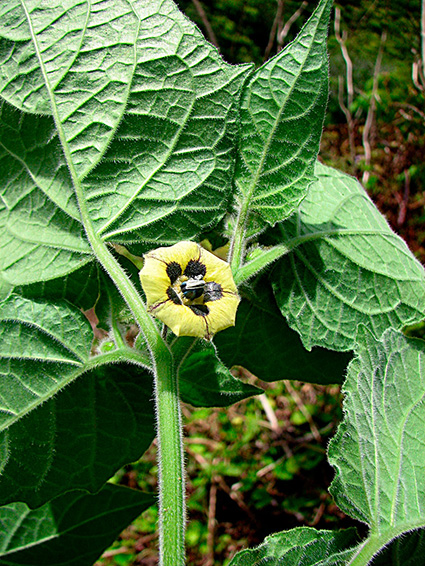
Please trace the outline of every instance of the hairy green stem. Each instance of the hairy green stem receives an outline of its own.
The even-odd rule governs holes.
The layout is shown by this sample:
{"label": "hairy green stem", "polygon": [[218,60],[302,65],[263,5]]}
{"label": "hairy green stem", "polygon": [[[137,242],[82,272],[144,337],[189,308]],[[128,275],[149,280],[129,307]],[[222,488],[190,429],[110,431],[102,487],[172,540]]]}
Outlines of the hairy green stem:
{"label": "hairy green stem", "polygon": [[185,476],[182,437],[182,427],[177,372],[171,358],[157,358],[155,377],[155,395],[157,412],[159,481],[160,537],[160,566],[184,566],[185,560],[184,542],[185,522]]}

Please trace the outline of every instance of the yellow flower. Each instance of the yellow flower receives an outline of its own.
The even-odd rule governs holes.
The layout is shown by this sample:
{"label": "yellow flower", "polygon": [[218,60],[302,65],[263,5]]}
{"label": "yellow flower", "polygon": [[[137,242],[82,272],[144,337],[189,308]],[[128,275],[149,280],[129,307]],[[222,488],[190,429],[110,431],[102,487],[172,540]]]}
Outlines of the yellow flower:
{"label": "yellow flower", "polygon": [[148,310],[164,323],[178,336],[194,336],[209,339],[217,332],[235,324],[236,310],[240,300],[231,272],[230,265],[193,242],[184,241],[169,247],[164,247],[153,250],[144,256],[144,265],[140,273],[141,283],[147,299]]}

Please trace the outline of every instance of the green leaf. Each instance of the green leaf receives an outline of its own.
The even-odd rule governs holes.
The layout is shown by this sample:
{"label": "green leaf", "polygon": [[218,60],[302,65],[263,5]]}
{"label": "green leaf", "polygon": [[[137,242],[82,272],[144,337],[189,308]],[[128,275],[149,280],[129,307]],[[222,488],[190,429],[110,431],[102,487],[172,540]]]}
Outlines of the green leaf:
{"label": "green leaf", "polygon": [[21,113],[4,102],[0,101],[0,231],[1,239],[0,268],[6,281],[13,285],[29,284],[41,280],[46,280],[67,274],[93,260],[91,249],[85,237],[70,178],[52,119],[48,117]]}
{"label": "green leaf", "polygon": [[219,359],[213,344],[197,341],[190,353],[183,363],[179,371],[179,383],[182,400],[196,407],[223,407],[231,405],[248,397],[262,393],[261,389],[243,382],[233,376],[229,370]]}
{"label": "green leaf", "polygon": [[423,563],[423,559],[425,551],[425,529],[419,530],[404,534],[396,539],[377,556],[373,561],[373,566],[417,566]]}
{"label": "green leaf", "polygon": [[351,357],[349,354],[332,352],[321,348],[316,348],[311,352],[305,350],[297,333],[290,329],[276,307],[274,312],[262,309],[243,299],[238,308],[235,327],[230,328],[216,335],[214,339],[220,357],[227,366],[240,365],[244,367],[261,379],[268,382],[286,379],[323,384],[342,383],[345,373],[345,369]]}
{"label": "green leaf", "polygon": [[102,274],[97,263],[91,262],[79,269],[63,277],[46,281],[43,281],[15,288],[14,291],[28,299],[39,300],[59,301],[64,299],[83,310],[87,310],[95,306],[98,300],[101,289],[101,282]]}
{"label": "green leaf", "polygon": [[48,503],[39,509],[31,510],[23,503],[15,503],[0,508],[0,520],[2,527],[0,534],[0,563],[4,566],[28,566],[32,565],[57,566],[90,566],[115,539],[121,531],[154,502],[154,496],[119,486],[108,484],[97,495],[89,495],[76,492],[70,492]]}
{"label": "green leaf", "polygon": [[273,566],[344,566],[352,553],[348,548],[354,543],[356,538],[356,532],[353,528],[342,531],[318,531],[312,528],[301,527],[268,536],[260,546],[254,549],[243,550],[237,553],[230,562],[228,566],[260,566],[264,565]]}
{"label": "green leaf", "polygon": [[95,492],[121,467],[129,462],[137,460],[150,445],[154,437],[154,419],[152,399],[152,378],[147,372],[128,364],[103,366],[85,374],[0,435],[0,465],[2,472],[0,479],[0,502],[24,501],[32,507],[41,505],[60,494],[73,489],[79,489]]}
{"label": "green leaf", "polygon": [[388,329],[379,342],[365,327],[361,327],[358,336],[357,357],[351,362],[344,390],[345,396],[344,405],[345,417],[329,447],[329,460],[336,470],[336,476],[331,486],[331,492],[340,508],[349,515],[369,525],[371,534],[362,545],[363,559],[370,558],[398,535],[425,526],[425,444],[423,432],[425,417],[425,342],[415,339],[409,339],[392,329]]}
{"label": "green leaf", "polygon": [[1,8],[0,39],[0,93],[2,97],[0,120],[0,193],[2,197],[0,212],[2,243],[0,269],[7,284],[18,285],[47,280],[68,274],[93,259],[81,222],[74,191],[84,194],[87,204],[83,211],[84,223],[93,223],[96,235],[108,241],[170,243],[195,236],[221,219],[226,210],[232,182],[238,97],[241,85],[247,72],[247,66],[233,67],[223,62],[216,49],[207,43],[195,26],[181,14],[171,0],[138,1],[110,0],[94,5],[74,0],[59,2],[27,0],[23,2],[10,2]]}
{"label": "green leaf", "polygon": [[318,163],[316,171],[319,179],[311,187],[297,214],[277,227],[277,239],[293,251],[279,260],[271,276],[276,301],[291,327],[298,331],[306,348],[316,345],[337,350],[349,350],[353,348],[358,324],[364,323],[379,337],[390,326],[397,328],[422,320],[425,310],[425,271],[411,253],[403,240],[393,232],[360,185],[354,178]]}
{"label": "green leaf", "polygon": [[326,42],[331,0],[322,0],[296,39],[276,56],[258,69],[244,87],[241,105],[241,132],[235,178],[239,205],[242,211],[247,209],[260,215],[263,220],[273,224],[291,215],[305,195],[308,187],[314,179],[314,168],[319,146],[328,94],[328,58],[326,50]]}
{"label": "green leaf", "polygon": [[0,430],[4,429],[55,394],[84,370],[84,364],[88,362],[93,336],[91,326],[80,310],[65,301],[61,301],[53,304],[41,301],[32,301],[16,295],[12,295],[1,304],[0,315],[0,368],[1,373],[0,398]]}

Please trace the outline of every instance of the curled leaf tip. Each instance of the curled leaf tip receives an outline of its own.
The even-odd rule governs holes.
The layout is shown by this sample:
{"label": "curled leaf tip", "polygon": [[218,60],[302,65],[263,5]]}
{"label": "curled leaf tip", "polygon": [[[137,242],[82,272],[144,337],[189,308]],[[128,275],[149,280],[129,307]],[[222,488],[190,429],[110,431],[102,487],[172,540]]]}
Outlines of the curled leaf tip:
{"label": "curled leaf tip", "polygon": [[140,273],[140,280],[147,299],[148,310],[170,328],[178,336],[191,336],[209,339],[217,332],[235,324],[236,311],[240,300],[229,264],[203,248],[194,242],[184,241],[169,247],[162,247],[151,251],[144,256],[144,265]]}

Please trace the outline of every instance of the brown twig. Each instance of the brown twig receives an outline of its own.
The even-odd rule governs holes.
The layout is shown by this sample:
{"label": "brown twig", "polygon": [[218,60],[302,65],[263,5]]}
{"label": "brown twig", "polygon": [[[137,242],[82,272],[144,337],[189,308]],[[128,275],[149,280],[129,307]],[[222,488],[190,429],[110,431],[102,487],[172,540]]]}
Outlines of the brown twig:
{"label": "brown twig", "polygon": [[219,49],[219,45],[216,37],[212,27],[208,19],[204,9],[200,1],[198,0],[192,0],[193,3],[198,13],[198,14],[202,21],[206,31],[209,41]]}
{"label": "brown twig", "polygon": [[283,4],[284,6],[283,0],[277,0],[277,7],[275,17],[270,31],[268,43],[265,50],[263,60],[266,61],[269,59],[274,43],[279,23],[281,20],[283,12]]}
{"label": "brown twig", "polygon": [[347,105],[344,101],[344,84],[342,76],[338,76],[338,98],[339,104],[346,118],[348,129],[348,133],[350,153],[350,157],[352,164],[353,174],[355,174],[356,166],[355,130],[355,123],[350,109],[352,105],[354,97],[353,74],[353,68],[352,61],[349,55],[346,43],[347,35],[345,29],[341,36],[340,27],[341,12],[340,8],[335,7],[335,17],[334,24],[335,36],[340,46],[341,51],[346,67],[346,75],[345,79],[347,91]]}
{"label": "brown twig", "polygon": [[309,423],[310,429],[316,441],[321,441],[321,436],[313,420],[311,415],[306,408],[304,404],[297,391],[294,389],[289,381],[285,380],[285,386],[288,392],[296,404],[299,410],[303,415],[307,422]]}
{"label": "brown twig", "polygon": [[375,118],[377,101],[378,96],[379,76],[382,61],[384,46],[387,35],[385,29],[381,35],[381,39],[374,70],[372,92],[366,120],[362,136],[362,140],[364,151],[365,170],[363,174],[362,181],[365,186],[370,176],[370,172],[369,170],[371,162],[371,142],[370,138]]}
{"label": "brown twig", "polygon": [[407,206],[410,193],[410,174],[408,169],[405,169],[404,173],[405,179],[405,185],[404,190],[403,197],[400,201],[399,206],[399,211],[397,219],[397,224],[399,227],[403,225],[405,221],[406,217],[407,210]]}
{"label": "brown twig", "polygon": [[308,1],[303,1],[300,6],[288,20],[282,29],[278,29],[277,41],[278,45],[277,52],[281,51],[283,48],[284,41],[289,32],[291,27],[295,21],[299,18],[304,10],[308,5]]}

